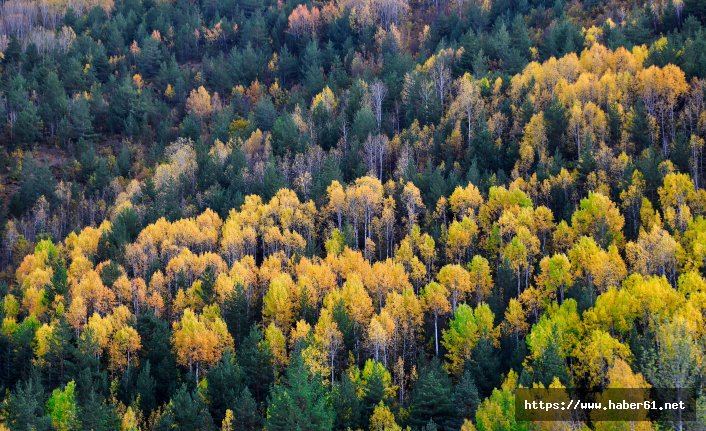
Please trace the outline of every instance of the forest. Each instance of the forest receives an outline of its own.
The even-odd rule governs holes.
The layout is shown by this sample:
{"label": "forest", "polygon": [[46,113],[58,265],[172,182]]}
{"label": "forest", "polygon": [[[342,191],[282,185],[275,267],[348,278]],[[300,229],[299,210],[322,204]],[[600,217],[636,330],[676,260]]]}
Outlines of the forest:
{"label": "forest", "polygon": [[[221,431],[356,430],[385,431],[645,431],[706,429],[706,97],[706,1],[693,0],[1,0],[0,15],[0,431]],[[593,421],[590,417],[558,422],[518,421],[514,412],[517,388],[605,391],[616,388],[694,388],[697,396],[695,420]]]}

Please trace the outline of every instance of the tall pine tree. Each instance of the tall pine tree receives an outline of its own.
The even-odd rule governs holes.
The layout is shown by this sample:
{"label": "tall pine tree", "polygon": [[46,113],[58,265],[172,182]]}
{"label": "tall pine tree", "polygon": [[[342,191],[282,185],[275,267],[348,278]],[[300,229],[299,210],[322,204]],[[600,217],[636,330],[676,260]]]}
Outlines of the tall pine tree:
{"label": "tall pine tree", "polygon": [[267,413],[266,428],[270,431],[287,431],[291,430],[312,431],[324,431],[333,429],[334,419],[334,411],[330,397],[323,384],[321,377],[312,373],[306,366],[300,352],[295,352],[286,373],[285,381],[275,386],[272,391]]}

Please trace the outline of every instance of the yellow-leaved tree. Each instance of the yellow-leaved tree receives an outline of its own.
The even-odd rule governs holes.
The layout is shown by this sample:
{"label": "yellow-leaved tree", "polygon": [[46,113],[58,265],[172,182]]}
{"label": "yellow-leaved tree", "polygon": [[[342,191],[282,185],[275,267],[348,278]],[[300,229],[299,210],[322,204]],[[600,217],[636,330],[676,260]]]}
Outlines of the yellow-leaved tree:
{"label": "yellow-leaved tree", "polygon": [[213,111],[213,107],[211,101],[211,96],[207,90],[203,86],[199,86],[198,89],[191,90],[186,103],[187,110],[192,114],[200,118],[208,117]]}
{"label": "yellow-leaved tree", "polygon": [[178,363],[189,368],[189,371],[194,373],[195,380],[198,384],[201,367],[213,365],[220,359],[225,350],[234,346],[232,337],[228,331],[225,323],[220,316],[220,310],[217,305],[205,308],[203,314],[197,315],[189,308],[185,309],[181,319],[173,324],[173,334],[172,339]]}

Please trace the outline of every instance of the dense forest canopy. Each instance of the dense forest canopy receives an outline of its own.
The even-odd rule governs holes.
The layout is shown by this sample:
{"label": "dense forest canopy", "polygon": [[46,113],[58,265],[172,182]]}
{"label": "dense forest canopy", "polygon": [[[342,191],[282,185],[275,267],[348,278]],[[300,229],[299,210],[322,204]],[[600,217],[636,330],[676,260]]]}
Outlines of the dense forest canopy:
{"label": "dense forest canopy", "polygon": [[[706,416],[706,202],[703,143],[706,136],[706,4],[699,0],[468,1],[350,0],[329,1],[187,0],[4,0],[0,6],[0,296],[0,430],[359,430],[619,430],[702,429]],[[517,387],[587,388],[697,387],[697,421],[591,422],[517,422],[513,413]]]}

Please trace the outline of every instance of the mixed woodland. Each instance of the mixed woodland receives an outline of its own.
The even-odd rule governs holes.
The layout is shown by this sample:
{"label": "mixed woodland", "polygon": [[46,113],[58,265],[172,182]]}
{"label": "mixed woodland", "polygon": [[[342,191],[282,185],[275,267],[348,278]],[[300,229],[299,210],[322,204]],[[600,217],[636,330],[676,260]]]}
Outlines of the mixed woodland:
{"label": "mixed woodland", "polygon": [[[706,3],[699,0],[316,0],[2,0],[0,12],[0,430],[24,431],[253,430],[491,431],[510,430],[703,430],[706,423],[706,176]],[[602,391],[612,388],[697,388],[696,420],[525,422],[515,420],[515,391],[521,387]]]}

